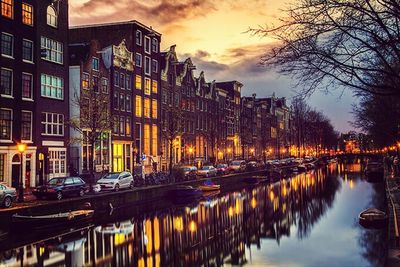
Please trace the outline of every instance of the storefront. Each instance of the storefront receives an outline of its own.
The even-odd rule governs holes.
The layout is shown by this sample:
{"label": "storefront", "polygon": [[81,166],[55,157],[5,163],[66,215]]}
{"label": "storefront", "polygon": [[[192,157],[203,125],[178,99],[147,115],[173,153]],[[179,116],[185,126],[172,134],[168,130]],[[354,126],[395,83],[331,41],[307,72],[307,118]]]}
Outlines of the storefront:
{"label": "storefront", "polygon": [[132,169],[132,142],[114,141],[112,144],[112,160],[113,164],[112,164],[114,172],[129,171],[133,170]]}

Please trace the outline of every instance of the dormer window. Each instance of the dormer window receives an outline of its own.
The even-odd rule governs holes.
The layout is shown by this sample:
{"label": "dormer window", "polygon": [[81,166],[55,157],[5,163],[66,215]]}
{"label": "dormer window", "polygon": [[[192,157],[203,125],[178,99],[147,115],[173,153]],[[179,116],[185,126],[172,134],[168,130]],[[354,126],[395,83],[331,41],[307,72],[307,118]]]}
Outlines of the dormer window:
{"label": "dormer window", "polygon": [[57,27],[57,22],[58,18],[57,13],[55,9],[52,5],[49,5],[47,9],[47,24],[50,26],[58,28]]}

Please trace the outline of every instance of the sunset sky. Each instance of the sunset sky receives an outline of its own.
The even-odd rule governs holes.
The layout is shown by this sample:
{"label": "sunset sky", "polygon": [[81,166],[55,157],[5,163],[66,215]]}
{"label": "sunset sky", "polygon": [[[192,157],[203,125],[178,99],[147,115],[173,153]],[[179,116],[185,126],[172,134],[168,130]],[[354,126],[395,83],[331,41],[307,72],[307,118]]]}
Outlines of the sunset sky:
{"label": "sunset sky", "polygon": [[[257,36],[253,36],[245,32],[250,28],[255,28],[259,26],[274,23],[283,14],[282,10],[295,0],[182,0],[173,1],[160,0],[69,0],[70,6],[70,24],[75,25],[133,20],[137,20],[149,26],[162,34],[161,50],[167,50],[171,45],[176,44],[178,56],[182,61],[190,56],[197,67],[197,72],[204,70],[207,81],[238,80],[244,84],[243,95],[250,95],[255,92],[259,97],[270,96],[274,91],[277,96],[283,96],[289,99],[294,95],[293,89],[294,82],[288,77],[281,77],[273,70],[258,65],[259,59],[267,47],[274,45],[274,40]],[[352,120],[351,112],[351,104],[354,100],[348,91],[337,90],[332,94],[315,93],[309,100],[310,105],[324,112],[332,121],[338,131],[347,131],[353,128],[347,122]]]}

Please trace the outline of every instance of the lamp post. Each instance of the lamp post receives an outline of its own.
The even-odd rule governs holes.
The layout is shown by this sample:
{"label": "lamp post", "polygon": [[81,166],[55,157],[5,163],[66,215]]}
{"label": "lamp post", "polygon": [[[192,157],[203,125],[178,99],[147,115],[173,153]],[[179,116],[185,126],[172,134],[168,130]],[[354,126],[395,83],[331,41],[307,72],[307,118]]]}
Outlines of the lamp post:
{"label": "lamp post", "polygon": [[191,156],[193,153],[193,148],[191,145],[188,149],[189,157],[189,166],[191,163]]}
{"label": "lamp post", "polygon": [[17,145],[18,152],[20,153],[20,174],[18,193],[18,202],[24,202],[23,181],[23,153],[25,152],[26,148],[26,144],[22,143],[21,143]]}
{"label": "lamp post", "polygon": [[133,168],[132,173],[133,177],[135,177],[135,168],[136,156],[138,152],[137,148],[135,147],[134,146],[133,153],[133,159],[132,170]]}

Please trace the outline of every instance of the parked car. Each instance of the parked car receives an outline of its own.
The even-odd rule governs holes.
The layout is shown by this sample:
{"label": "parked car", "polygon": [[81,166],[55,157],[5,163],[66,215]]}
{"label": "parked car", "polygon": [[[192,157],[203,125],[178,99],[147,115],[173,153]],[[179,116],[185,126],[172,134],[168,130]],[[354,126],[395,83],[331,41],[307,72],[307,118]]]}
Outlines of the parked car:
{"label": "parked car", "polygon": [[194,179],[196,177],[197,171],[197,167],[188,165],[183,165],[185,166],[180,166],[179,169],[182,170],[186,179]]}
{"label": "parked car", "polygon": [[243,160],[235,160],[231,162],[229,166],[229,170],[235,172],[240,172],[245,171],[246,167],[246,162]]}
{"label": "parked car", "polygon": [[118,191],[121,189],[128,188],[132,189],[134,186],[134,180],[132,174],[129,172],[110,172],[97,181],[97,184],[101,185],[100,186],[101,190],[113,190]]}
{"label": "parked car", "polygon": [[8,187],[7,185],[1,184],[0,185],[0,202],[3,207],[7,208],[11,207],[13,202],[15,202],[15,201],[17,197],[16,189],[12,187]]}
{"label": "parked car", "polygon": [[229,173],[229,169],[227,164],[218,164],[216,168],[218,176],[219,175],[223,175]]}
{"label": "parked car", "polygon": [[211,166],[204,166],[199,170],[197,171],[197,175],[200,177],[207,177],[216,176],[217,174],[217,169],[213,166],[209,165]]}
{"label": "parked car", "polygon": [[65,196],[83,196],[87,190],[86,183],[79,177],[57,177],[49,180],[46,185],[36,187],[32,191],[33,195],[40,199],[45,198],[43,197],[54,198],[61,200]]}
{"label": "parked car", "polygon": [[246,169],[250,171],[256,170],[258,167],[259,166],[257,161],[249,161],[246,166]]}

